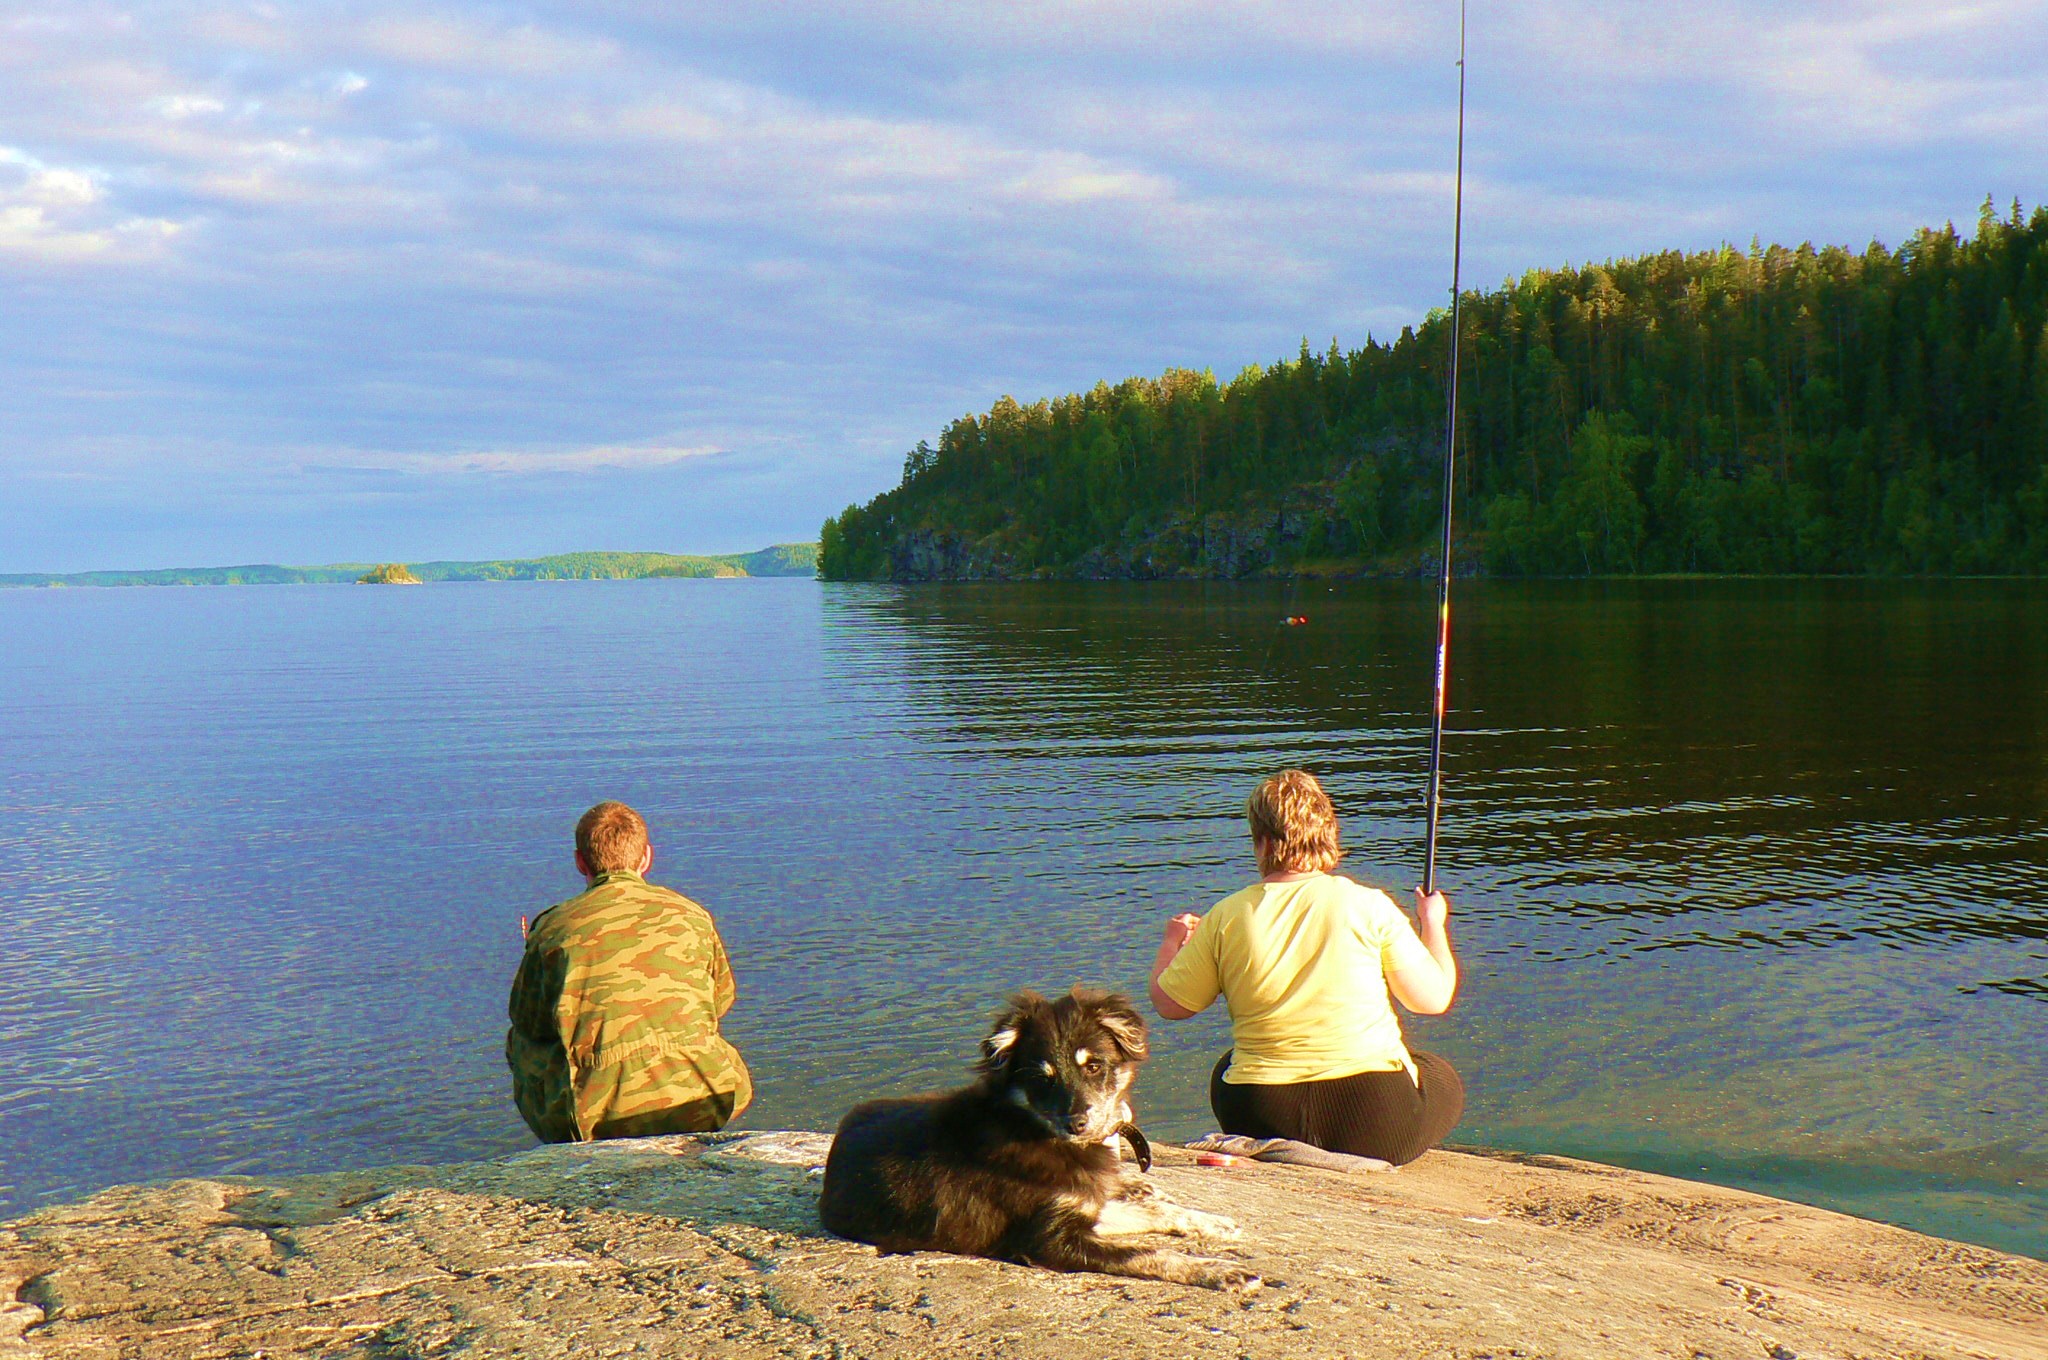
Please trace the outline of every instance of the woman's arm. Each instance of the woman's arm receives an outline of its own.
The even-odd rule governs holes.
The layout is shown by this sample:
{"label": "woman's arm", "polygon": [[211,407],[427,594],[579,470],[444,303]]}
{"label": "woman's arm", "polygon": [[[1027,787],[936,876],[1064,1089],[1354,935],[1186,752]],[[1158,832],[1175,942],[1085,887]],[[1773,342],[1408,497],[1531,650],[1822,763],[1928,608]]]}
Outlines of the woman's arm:
{"label": "woman's arm", "polygon": [[1458,982],[1458,969],[1447,932],[1448,900],[1440,891],[1424,895],[1418,890],[1417,935],[1429,958],[1411,958],[1390,972],[1386,980],[1396,1000],[1416,1014],[1441,1014],[1452,1006]]}
{"label": "woman's arm", "polygon": [[1167,923],[1150,976],[1148,995],[1154,1009],[1163,1019],[1174,1020],[1190,1018],[1198,1013],[1179,1004],[1160,987],[1159,979],[1187,942],[1200,922],[1200,917],[1184,913],[1171,918]]}

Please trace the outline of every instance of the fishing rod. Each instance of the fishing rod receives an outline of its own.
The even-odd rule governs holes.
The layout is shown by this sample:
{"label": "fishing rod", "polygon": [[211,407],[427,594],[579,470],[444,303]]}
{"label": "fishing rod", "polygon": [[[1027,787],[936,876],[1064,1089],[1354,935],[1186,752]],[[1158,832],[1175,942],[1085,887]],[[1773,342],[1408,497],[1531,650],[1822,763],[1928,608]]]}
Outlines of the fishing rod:
{"label": "fishing rod", "polygon": [[1465,117],[1466,0],[1460,0],[1459,53],[1459,82],[1454,209],[1454,236],[1442,518],[1441,567],[1438,600],[1438,627],[1426,802],[1427,814],[1423,892],[1435,892],[1441,789],[1442,757],[1448,670],[1454,484],[1460,338],[1460,278],[1462,235],[1462,181]]}

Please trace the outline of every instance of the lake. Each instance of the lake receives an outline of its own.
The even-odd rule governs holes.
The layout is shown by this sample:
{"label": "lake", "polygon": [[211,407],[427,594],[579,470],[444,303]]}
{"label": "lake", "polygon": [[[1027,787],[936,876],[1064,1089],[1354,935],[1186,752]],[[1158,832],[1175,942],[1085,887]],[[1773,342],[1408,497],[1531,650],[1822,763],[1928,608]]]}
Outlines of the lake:
{"label": "lake", "polygon": [[[1163,919],[1207,906],[1253,878],[1241,807],[1257,778],[1289,764],[1323,775],[1343,816],[1350,874],[1398,890],[1418,877],[1434,587],[1420,582],[894,587],[768,580],[0,591],[0,1217],[131,1179],[483,1157],[531,1145],[510,1103],[501,1045],[521,917],[573,894],[572,823],[602,797],[638,805],[655,832],[655,878],[709,906],[734,958],[741,998],[726,1028],[754,1067],[759,1095],[741,1126],[827,1128],[858,1098],[957,1083],[1006,992],[1084,982],[1141,992]],[[1408,1030],[1463,1071],[1471,1100],[1454,1142],[1582,1156],[1766,1191],[2035,1256],[2048,1244],[2048,582],[1766,581],[1460,583],[1441,868],[1465,977],[1457,1008]],[[1220,1010],[1157,1030],[1137,1105],[1155,1140],[1206,1132],[1205,1075],[1228,1034]]]}

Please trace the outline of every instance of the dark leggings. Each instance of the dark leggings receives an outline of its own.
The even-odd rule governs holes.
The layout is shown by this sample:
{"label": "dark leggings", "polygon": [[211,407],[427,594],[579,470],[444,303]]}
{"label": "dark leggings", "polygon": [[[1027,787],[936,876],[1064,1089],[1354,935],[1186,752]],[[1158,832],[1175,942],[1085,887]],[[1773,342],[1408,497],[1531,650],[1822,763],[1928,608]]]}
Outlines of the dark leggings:
{"label": "dark leggings", "polygon": [[1333,1151],[1384,1159],[1397,1165],[1406,1164],[1441,1142],[1459,1120],[1464,1108],[1463,1082],[1448,1061],[1429,1052],[1412,1051],[1420,1079],[1420,1089],[1404,1069],[1283,1085],[1232,1084],[1222,1080],[1232,1056],[1227,1050],[1212,1071],[1210,1094],[1212,1108],[1224,1132],[1258,1138],[1288,1138]]}

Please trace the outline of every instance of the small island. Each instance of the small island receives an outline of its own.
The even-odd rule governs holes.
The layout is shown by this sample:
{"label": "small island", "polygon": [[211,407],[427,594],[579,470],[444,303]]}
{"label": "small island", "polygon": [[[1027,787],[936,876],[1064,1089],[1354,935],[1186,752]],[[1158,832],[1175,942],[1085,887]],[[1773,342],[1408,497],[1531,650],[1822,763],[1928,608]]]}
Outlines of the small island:
{"label": "small island", "polygon": [[411,572],[404,563],[388,563],[379,565],[357,578],[357,584],[414,585],[423,584],[422,580]]}

